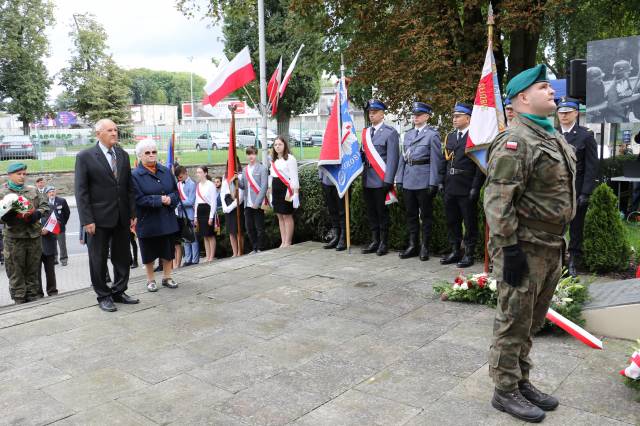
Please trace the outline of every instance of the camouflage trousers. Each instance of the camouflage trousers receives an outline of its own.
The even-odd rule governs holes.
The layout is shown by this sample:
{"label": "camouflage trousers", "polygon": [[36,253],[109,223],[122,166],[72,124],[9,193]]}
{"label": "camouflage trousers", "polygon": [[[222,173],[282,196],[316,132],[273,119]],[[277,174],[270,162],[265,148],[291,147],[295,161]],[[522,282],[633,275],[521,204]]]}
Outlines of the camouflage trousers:
{"label": "camouflage trousers", "polygon": [[9,282],[9,289],[11,298],[17,302],[22,302],[31,300],[41,297],[39,296],[41,285],[39,279],[39,275],[42,247],[40,237],[36,238],[13,238],[4,236],[4,249],[5,267]]}
{"label": "camouflage trousers", "polygon": [[528,380],[533,364],[529,356],[532,345],[532,335],[542,327],[562,270],[562,250],[520,241],[519,245],[527,256],[528,271],[525,275],[520,286],[515,288],[502,281],[503,263],[503,255],[500,249],[494,259],[494,273],[498,280],[497,293],[497,303],[493,337],[489,355],[489,373],[498,389],[508,391],[516,389],[519,381]]}

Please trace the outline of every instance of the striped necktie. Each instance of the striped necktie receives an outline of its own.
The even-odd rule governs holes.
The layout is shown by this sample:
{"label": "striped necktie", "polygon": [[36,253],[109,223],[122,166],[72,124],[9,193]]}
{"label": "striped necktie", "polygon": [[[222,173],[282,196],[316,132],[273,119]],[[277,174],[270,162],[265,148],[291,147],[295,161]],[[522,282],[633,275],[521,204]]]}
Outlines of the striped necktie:
{"label": "striped necktie", "polygon": [[113,150],[109,148],[108,153],[111,157],[110,162],[110,166],[113,173],[115,178],[117,178],[117,164],[115,154]]}

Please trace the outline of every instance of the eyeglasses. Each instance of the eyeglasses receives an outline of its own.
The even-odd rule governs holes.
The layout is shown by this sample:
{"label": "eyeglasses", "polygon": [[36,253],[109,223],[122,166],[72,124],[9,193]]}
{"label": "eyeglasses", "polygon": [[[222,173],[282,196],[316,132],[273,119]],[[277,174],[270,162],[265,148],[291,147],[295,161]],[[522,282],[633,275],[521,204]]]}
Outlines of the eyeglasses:
{"label": "eyeglasses", "polygon": [[157,151],[155,150],[153,151],[145,151],[144,154],[147,155],[156,155],[157,153]]}

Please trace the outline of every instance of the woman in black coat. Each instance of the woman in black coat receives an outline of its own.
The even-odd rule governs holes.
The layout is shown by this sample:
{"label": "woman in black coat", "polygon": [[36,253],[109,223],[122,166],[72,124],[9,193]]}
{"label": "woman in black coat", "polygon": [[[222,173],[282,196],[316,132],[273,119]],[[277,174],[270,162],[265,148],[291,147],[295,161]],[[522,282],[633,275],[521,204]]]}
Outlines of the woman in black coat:
{"label": "woman in black coat", "polygon": [[137,222],[136,231],[139,241],[142,262],[145,266],[148,281],[147,286],[148,291],[153,292],[158,290],[154,275],[154,261],[160,258],[162,262],[163,271],[162,285],[169,288],[177,288],[178,284],[172,279],[172,265],[175,253],[174,248],[175,236],[179,229],[175,211],[179,201],[176,181],[169,169],[157,162],[157,147],[154,141],[146,139],[139,142],[136,146],[136,153],[140,161],[138,167],[132,171],[132,179],[136,203]]}

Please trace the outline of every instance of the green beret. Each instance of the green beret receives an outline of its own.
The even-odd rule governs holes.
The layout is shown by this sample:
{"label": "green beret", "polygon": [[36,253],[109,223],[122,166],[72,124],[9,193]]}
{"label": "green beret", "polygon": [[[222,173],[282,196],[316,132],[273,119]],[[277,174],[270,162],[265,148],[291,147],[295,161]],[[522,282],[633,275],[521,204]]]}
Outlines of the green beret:
{"label": "green beret", "polygon": [[23,170],[25,170],[27,169],[27,165],[24,163],[13,163],[9,165],[7,169],[7,173],[10,174]]}
{"label": "green beret", "polygon": [[543,64],[539,64],[539,65],[521,72],[511,79],[507,85],[506,90],[506,97],[510,99],[514,98],[519,93],[525,90],[536,82],[548,82],[547,71],[547,67]]}

